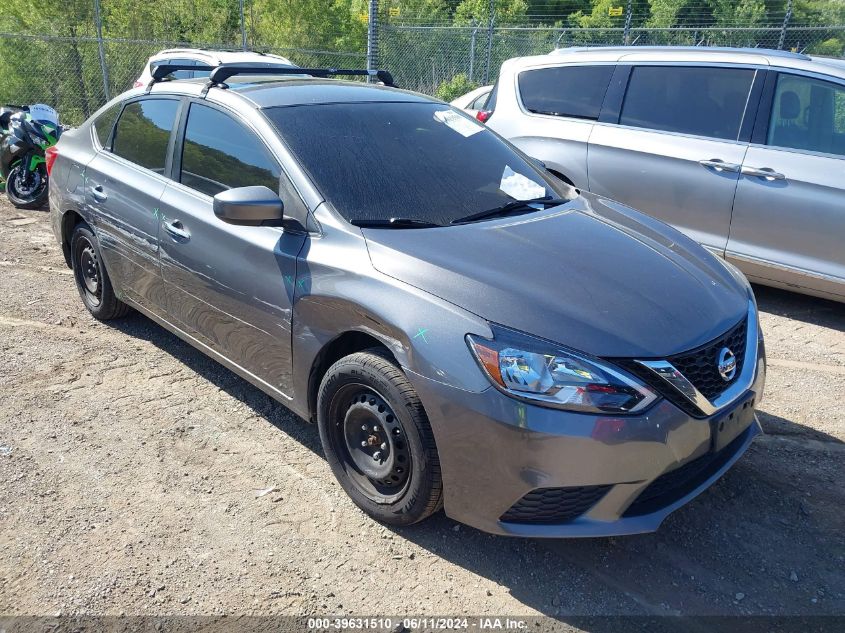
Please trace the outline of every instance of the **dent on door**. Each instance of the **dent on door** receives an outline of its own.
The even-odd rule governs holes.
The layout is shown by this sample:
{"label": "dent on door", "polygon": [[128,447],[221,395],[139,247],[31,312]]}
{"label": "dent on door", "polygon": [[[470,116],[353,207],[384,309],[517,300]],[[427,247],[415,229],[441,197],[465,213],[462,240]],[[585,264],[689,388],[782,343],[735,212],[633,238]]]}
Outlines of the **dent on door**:
{"label": "dent on door", "polygon": [[170,317],[215,350],[286,397],[290,395],[291,352],[291,314],[296,282],[296,258],[305,238],[270,227],[231,225],[217,218],[212,211],[210,199],[170,186],[162,198],[161,235],[161,268],[166,290],[166,308]]}

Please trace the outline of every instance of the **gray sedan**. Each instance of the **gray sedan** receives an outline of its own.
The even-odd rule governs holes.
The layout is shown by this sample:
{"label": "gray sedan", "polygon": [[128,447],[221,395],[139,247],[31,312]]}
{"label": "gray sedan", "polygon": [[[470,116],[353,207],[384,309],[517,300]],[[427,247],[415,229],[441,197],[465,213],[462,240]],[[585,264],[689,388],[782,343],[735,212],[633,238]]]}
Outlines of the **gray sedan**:
{"label": "gray sedan", "polygon": [[380,85],[280,75],[238,83],[236,70],[222,66],[207,80],[169,81],[122,94],[61,140],[49,158],[52,223],[86,308],[99,320],[121,317],[133,309],[151,318],[318,426],[326,457],[341,486],[363,511],[390,525],[414,524],[439,510],[467,524],[498,534],[553,537],[628,534],[656,530],[666,516],[706,489],[742,455],[760,429],[754,413],[763,391],[765,363],[754,295],[743,275],[679,232],[620,203],[581,192],[551,175],[481,123],[434,99]]}

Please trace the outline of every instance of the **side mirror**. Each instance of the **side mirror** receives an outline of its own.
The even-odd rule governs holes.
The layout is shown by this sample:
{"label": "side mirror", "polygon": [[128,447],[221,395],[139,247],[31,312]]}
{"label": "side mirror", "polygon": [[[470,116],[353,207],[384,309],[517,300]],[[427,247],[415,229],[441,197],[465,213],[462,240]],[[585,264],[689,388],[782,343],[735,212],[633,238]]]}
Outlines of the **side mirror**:
{"label": "side mirror", "polygon": [[225,222],[241,225],[280,225],[283,218],[283,203],[277,194],[265,186],[249,186],[230,189],[219,193],[213,197],[213,209],[216,216]]}

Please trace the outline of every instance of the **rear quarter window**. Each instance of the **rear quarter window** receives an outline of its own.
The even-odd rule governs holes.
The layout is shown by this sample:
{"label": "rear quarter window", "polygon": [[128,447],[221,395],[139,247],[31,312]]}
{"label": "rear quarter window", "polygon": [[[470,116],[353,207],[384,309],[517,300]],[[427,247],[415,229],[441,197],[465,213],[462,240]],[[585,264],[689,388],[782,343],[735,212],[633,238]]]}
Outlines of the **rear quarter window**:
{"label": "rear quarter window", "polygon": [[105,111],[96,118],[93,123],[94,132],[101,147],[108,148],[108,142],[115,122],[121,110],[123,103],[118,103]]}
{"label": "rear quarter window", "polygon": [[529,112],[543,114],[597,120],[601,109],[602,103],[615,67],[611,64],[602,66],[565,66],[524,71],[518,75],[519,90],[523,105]]}

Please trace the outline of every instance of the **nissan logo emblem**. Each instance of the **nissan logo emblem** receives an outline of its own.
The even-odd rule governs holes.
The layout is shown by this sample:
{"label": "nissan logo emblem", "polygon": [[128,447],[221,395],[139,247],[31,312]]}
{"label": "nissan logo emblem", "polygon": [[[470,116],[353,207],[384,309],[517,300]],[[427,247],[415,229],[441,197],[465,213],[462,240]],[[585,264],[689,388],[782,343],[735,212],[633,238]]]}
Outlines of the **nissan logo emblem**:
{"label": "nissan logo emblem", "polygon": [[725,347],[719,352],[717,369],[722,378],[725,382],[732,380],[736,372],[736,368],[737,364],[735,355],[729,348]]}

